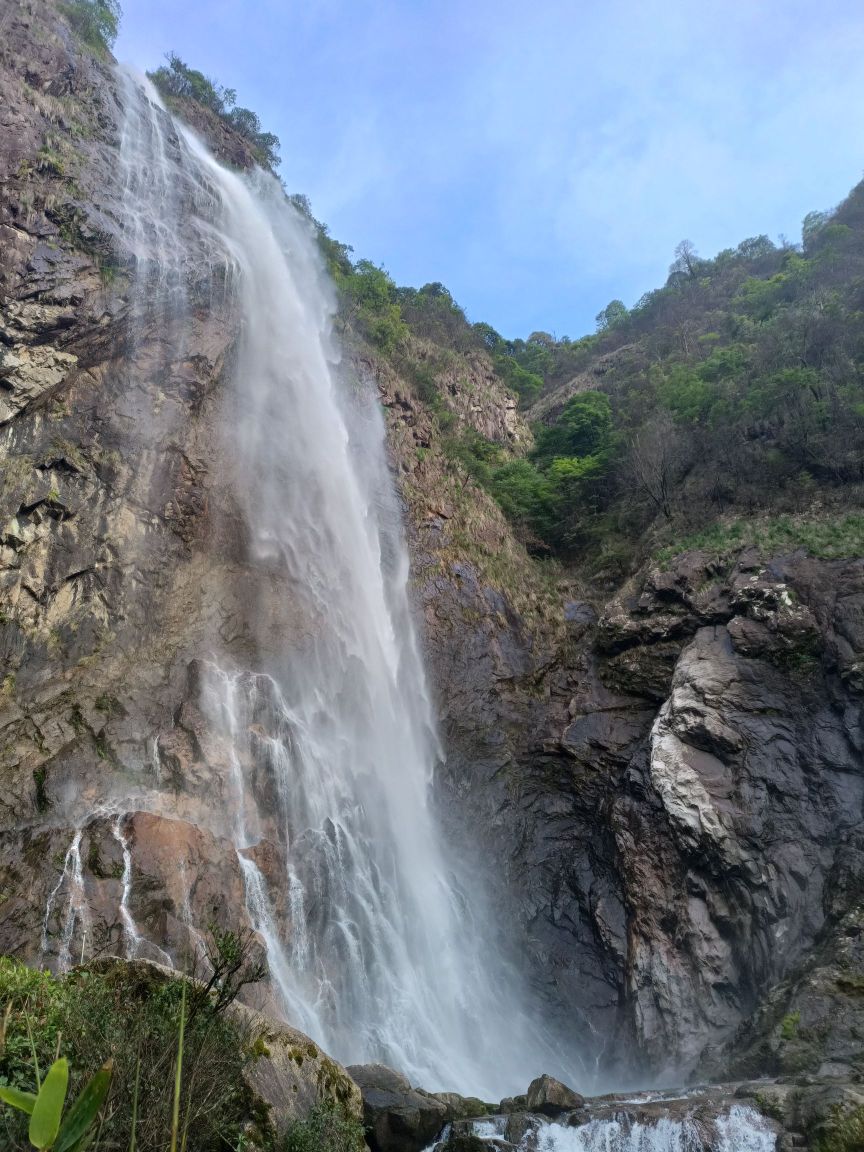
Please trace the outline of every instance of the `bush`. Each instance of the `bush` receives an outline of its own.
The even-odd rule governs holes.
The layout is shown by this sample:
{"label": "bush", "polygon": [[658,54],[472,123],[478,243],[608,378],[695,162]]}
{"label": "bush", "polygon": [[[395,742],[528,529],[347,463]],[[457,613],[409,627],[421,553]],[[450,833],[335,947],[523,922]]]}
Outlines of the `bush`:
{"label": "bush", "polygon": [[[137,1135],[140,1149],[162,1148],[171,1125],[174,1065],[183,980],[166,978],[144,964],[113,963],[102,970],[77,969],[62,979],[30,969],[8,958],[0,958],[0,1009],[9,1011],[5,1046],[0,1055],[0,1083],[32,1092],[34,1076],[28,1026],[41,1068],[51,1065],[59,1045],[71,1064],[70,1097],[74,1097],[107,1059],[114,1058],[114,1075],[106,1108],[101,1147],[129,1148],[132,1103],[138,1058],[141,1064]],[[208,996],[206,1002],[190,997],[185,1040],[182,1123],[188,1128],[187,1152],[210,1152],[236,1147],[242,1131],[256,1119],[256,1103],[245,1083],[243,1072],[252,1055],[250,1037],[243,1035],[238,1024],[213,1008],[214,998]],[[0,1147],[12,1151],[28,1149],[26,1117],[5,1107],[0,1112]]]}
{"label": "bush", "polygon": [[281,1143],[280,1152],[366,1152],[366,1147],[363,1126],[354,1118],[346,1115],[331,1103],[323,1102],[316,1106],[305,1120],[296,1122],[288,1130]]}
{"label": "bush", "polygon": [[121,11],[119,0],[68,0],[62,6],[62,10],[65,14],[73,30],[84,43],[98,51],[107,52],[114,43],[118,34]]}
{"label": "bush", "polygon": [[191,100],[214,113],[251,144],[259,163],[264,167],[274,169],[280,164],[279,139],[274,134],[263,131],[258,116],[253,111],[236,105],[236,90],[225,87],[189,66],[175,53],[167,53],[167,64],[147,75],[163,95],[170,98]]}

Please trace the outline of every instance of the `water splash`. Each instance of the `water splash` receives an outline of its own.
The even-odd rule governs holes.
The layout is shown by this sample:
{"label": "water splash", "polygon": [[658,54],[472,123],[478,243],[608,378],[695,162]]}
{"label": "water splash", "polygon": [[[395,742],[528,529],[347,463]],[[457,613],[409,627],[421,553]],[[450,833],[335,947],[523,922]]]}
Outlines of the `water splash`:
{"label": "water splash", "polygon": [[258,669],[236,668],[225,652],[203,671],[201,705],[227,750],[222,799],[242,870],[250,919],[265,941],[286,1015],[344,1062],[384,1061],[431,1088],[457,1088],[487,1096],[521,1090],[539,1069],[573,1073],[558,1059],[509,964],[505,963],[476,878],[460,875],[458,862],[441,843],[427,794],[440,751],[407,591],[408,566],[397,499],[388,470],[380,408],[374,387],[340,374],[331,332],[333,304],[309,224],[290,206],[279,183],[260,172],[244,177],[224,170],[191,134],[172,123],[152,91],[126,76],[123,174],[129,192],[126,230],[151,309],[155,283],[175,317],[182,309],[183,278],[193,266],[197,292],[207,267],[240,329],[223,416],[225,435],[220,461],[231,500],[245,520],[250,615],[254,618]]}
{"label": "water splash", "polygon": [[[515,1147],[522,1152],[774,1152],[777,1139],[776,1132],[760,1113],[749,1105],[733,1104],[727,1112],[710,1119],[698,1119],[693,1116],[661,1117],[652,1122],[637,1120],[624,1114],[610,1118],[597,1118],[580,1125],[570,1126],[533,1117],[534,1122]],[[473,1122],[473,1134],[492,1149],[504,1145],[509,1148],[515,1145],[506,1142],[507,1117],[495,1117]],[[445,1130],[439,1142],[430,1146],[429,1152],[444,1146],[449,1130]]]}

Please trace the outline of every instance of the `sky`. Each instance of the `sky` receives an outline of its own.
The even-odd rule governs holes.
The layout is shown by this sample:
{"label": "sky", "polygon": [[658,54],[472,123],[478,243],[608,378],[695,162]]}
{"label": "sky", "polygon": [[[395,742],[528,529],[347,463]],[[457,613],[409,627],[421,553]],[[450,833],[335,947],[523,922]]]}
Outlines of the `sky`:
{"label": "sky", "polygon": [[114,54],[141,69],[157,67],[169,49],[237,94],[281,140],[282,174],[289,191],[306,193],[316,216],[360,257],[384,266],[400,285],[442,281],[473,321],[484,320],[510,338],[540,330],[574,338],[594,330],[596,314],[614,297],[630,306],[646,291],[663,284],[677,243],[687,237],[704,257],[760,233],[797,242],[806,212],[834,207],[864,175],[864,2],[855,0],[366,0],[122,0],[124,16]]}

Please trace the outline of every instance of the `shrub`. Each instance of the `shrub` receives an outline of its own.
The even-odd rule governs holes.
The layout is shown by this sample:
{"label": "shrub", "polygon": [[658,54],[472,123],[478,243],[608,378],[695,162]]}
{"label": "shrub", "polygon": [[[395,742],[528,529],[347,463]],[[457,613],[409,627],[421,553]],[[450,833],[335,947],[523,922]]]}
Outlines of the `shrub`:
{"label": "shrub", "polygon": [[281,1143],[280,1152],[365,1152],[366,1147],[363,1126],[354,1118],[345,1114],[330,1102],[321,1102],[313,1109],[305,1120],[296,1122],[290,1126]]}
{"label": "shrub", "polygon": [[235,90],[224,86],[187,65],[176,53],[167,53],[167,64],[147,75],[163,95],[170,98],[191,100],[216,114],[252,145],[257,160],[264,168],[274,169],[280,164],[279,139],[274,134],[263,131],[258,116],[253,111],[236,105],[237,94]]}
{"label": "shrub", "polygon": [[100,52],[107,52],[114,43],[118,34],[121,11],[119,0],[68,0],[61,6],[72,29],[85,44]]}
{"label": "shrub", "polygon": [[[63,979],[30,969],[8,958],[0,958],[0,1006],[8,1012],[5,1049],[0,1054],[0,1083],[29,1092],[33,1085],[33,1057],[28,1030],[41,1068],[51,1066],[60,1043],[71,1067],[70,1094],[77,1097],[83,1086],[109,1058],[114,1060],[114,1075],[106,1107],[102,1143],[104,1147],[129,1148],[136,1068],[140,1057],[141,1068],[137,1134],[139,1148],[161,1148],[170,1129],[173,1100],[173,1070],[177,1047],[177,1034],[184,980],[167,978],[145,965],[119,963],[75,970]],[[255,1116],[255,1103],[242,1074],[252,1056],[250,1041],[236,1021],[215,1010],[216,996],[188,1013],[183,1067],[182,1116],[189,1152],[209,1152],[236,1146],[241,1133]],[[0,1111],[0,1147],[14,1152],[28,1148],[26,1117],[6,1107]]]}

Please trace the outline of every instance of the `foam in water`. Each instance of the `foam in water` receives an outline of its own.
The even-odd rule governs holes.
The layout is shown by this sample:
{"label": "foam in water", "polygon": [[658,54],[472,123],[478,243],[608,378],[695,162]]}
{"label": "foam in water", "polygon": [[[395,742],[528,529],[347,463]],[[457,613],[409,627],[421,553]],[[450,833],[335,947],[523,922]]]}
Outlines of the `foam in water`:
{"label": "foam in water", "polygon": [[[680,1118],[662,1117],[653,1122],[640,1122],[626,1116],[591,1120],[585,1124],[572,1127],[540,1119],[523,1137],[518,1146],[521,1152],[774,1152],[777,1134],[754,1108],[741,1104],[733,1104],[728,1112],[708,1121],[686,1116]],[[474,1122],[473,1133],[485,1142],[500,1141],[506,1130],[500,1117]]]}
{"label": "foam in water", "polygon": [[201,245],[240,331],[223,417],[225,435],[220,464],[247,525],[251,597],[258,597],[259,668],[238,667],[219,650],[202,676],[202,707],[230,750],[224,793],[229,826],[242,868],[250,919],[267,944],[271,970],[288,1018],[345,1063],[379,1060],[404,1071],[415,1083],[493,1097],[521,1089],[541,1070],[573,1075],[553,1050],[501,952],[476,882],[466,880],[441,842],[427,795],[439,749],[407,591],[408,570],[397,499],[388,473],[381,416],[375,389],[340,376],[331,335],[332,303],[309,224],[289,205],[278,182],[260,172],[244,177],[224,170],[190,133],[172,123],[152,89],[124,74],[127,126],[122,139],[130,244],[148,288],[140,307],[149,308],[160,292],[175,316],[185,308],[183,278],[191,235]]}

